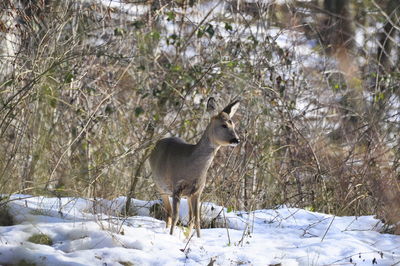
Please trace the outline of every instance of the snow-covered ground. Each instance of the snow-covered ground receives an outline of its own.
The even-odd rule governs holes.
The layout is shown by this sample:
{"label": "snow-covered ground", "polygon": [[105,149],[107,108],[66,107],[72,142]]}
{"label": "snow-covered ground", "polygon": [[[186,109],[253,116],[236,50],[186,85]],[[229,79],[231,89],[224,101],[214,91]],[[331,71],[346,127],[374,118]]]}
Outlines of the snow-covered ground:
{"label": "snow-covered ground", "polygon": [[[16,225],[0,227],[0,264],[34,263],[38,265],[207,265],[272,265],[371,265],[375,263],[379,265],[400,265],[400,236],[379,233],[382,223],[371,216],[355,217],[340,217],[312,212],[301,209],[283,207],[275,210],[258,210],[250,213],[230,212],[223,208],[210,203],[204,205],[204,211],[212,211],[206,215],[211,219],[218,217],[221,228],[201,229],[202,237],[185,238],[185,227],[180,227],[173,236],[169,235],[164,222],[147,216],[152,202],[132,200],[138,216],[123,218],[111,215],[121,210],[124,202],[122,197],[112,201],[65,198],[61,199],[15,195],[7,205],[15,220]],[[45,234],[52,239],[52,245],[40,245],[27,241],[34,234]],[[187,211],[187,204],[183,200],[181,212],[182,219]]]}

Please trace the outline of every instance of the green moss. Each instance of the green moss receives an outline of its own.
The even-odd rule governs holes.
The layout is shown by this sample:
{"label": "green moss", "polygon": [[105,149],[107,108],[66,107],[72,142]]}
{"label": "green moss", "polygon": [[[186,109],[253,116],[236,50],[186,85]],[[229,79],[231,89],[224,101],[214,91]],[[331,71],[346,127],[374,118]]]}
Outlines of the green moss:
{"label": "green moss", "polygon": [[16,265],[17,266],[35,266],[37,265],[33,262],[31,262],[24,260],[19,261]]}
{"label": "green moss", "polygon": [[120,264],[124,266],[134,266],[134,264],[130,262],[120,261],[119,260],[119,264]]}
{"label": "green moss", "polygon": [[44,234],[33,234],[28,240],[28,241],[36,244],[47,245],[51,246],[53,244],[52,239],[48,236]]}

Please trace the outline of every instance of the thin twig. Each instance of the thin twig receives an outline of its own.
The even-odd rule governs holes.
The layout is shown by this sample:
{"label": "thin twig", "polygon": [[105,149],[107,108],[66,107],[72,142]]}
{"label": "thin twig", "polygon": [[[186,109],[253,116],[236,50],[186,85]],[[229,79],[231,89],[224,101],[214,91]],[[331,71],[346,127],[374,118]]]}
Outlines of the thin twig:
{"label": "thin twig", "polygon": [[336,216],[334,215],[332,218],[332,219],[328,227],[323,236],[321,240],[322,243],[327,234],[330,228],[333,223],[334,220]]}

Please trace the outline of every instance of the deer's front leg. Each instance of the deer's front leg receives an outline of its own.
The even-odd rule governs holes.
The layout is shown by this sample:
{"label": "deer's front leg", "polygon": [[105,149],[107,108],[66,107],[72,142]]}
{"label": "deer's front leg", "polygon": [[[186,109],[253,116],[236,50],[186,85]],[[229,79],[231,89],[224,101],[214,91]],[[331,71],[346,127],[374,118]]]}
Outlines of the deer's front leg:
{"label": "deer's front leg", "polygon": [[192,229],[193,228],[194,218],[193,211],[193,207],[191,201],[191,197],[188,197],[187,202],[188,202],[189,212],[188,229],[188,236],[186,237],[190,238]]}
{"label": "deer's front leg", "polygon": [[197,234],[197,237],[200,237],[200,194],[195,194],[197,195],[193,195],[190,199],[191,202],[194,222]]}

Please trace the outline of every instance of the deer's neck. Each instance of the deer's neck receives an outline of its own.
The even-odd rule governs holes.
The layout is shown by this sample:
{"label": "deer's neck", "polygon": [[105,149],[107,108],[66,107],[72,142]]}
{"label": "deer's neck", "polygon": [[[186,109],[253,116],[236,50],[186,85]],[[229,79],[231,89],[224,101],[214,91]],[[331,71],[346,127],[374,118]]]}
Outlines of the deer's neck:
{"label": "deer's neck", "polygon": [[208,162],[208,167],[212,161],[220,146],[212,142],[210,136],[209,127],[208,127],[197,144],[195,146],[194,152],[197,157],[200,160],[204,160]]}

